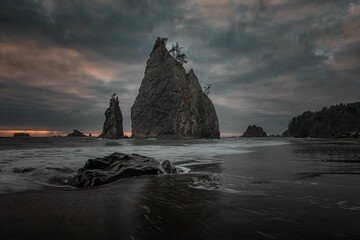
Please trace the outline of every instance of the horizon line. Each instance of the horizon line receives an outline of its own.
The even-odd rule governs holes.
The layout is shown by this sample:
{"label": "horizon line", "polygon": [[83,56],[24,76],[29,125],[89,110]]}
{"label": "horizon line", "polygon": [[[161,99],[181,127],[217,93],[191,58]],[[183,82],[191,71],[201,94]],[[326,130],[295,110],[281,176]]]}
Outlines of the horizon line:
{"label": "horizon line", "polygon": [[[13,129],[11,130],[0,130],[0,137],[13,137],[14,133],[26,133],[30,134],[31,137],[48,137],[59,136],[63,137],[68,135],[72,131],[68,132],[55,130],[44,130],[24,129],[25,130],[19,129]],[[219,134],[221,135],[219,136],[226,137],[236,136],[240,136],[243,134],[241,133],[227,132],[223,132]],[[87,131],[82,133],[85,133],[83,134],[88,136],[90,132],[93,137],[97,137],[102,133],[99,131]],[[124,131],[124,135],[126,135],[130,137],[133,133],[130,131]]]}

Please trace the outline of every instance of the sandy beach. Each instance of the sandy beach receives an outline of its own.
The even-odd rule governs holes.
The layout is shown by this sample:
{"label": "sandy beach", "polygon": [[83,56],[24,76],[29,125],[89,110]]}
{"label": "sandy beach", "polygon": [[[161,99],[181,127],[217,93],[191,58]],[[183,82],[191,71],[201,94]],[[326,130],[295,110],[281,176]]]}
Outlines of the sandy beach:
{"label": "sandy beach", "polygon": [[[298,142],[291,144],[279,146],[257,147],[248,153],[225,155],[219,157],[222,161],[212,164],[194,165],[191,172],[186,174],[143,177],[124,179],[110,185],[89,189],[53,188],[0,195],[0,239],[7,239],[359,239],[360,201],[359,193],[360,187],[359,144],[305,143]],[[351,156],[343,156],[341,151],[344,147]],[[354,161],[342,162],[342,157]]]}

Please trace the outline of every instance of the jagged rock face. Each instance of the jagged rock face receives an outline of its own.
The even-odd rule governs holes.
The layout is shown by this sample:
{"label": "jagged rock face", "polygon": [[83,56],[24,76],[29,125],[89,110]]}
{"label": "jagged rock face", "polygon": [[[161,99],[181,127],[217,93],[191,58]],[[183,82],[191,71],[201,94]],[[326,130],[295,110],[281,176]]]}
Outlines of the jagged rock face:
{"label": "jagged rock face", "polygon": [[218,120],[215,109],[210,99],[204,94],[197,78],[193,70],[187,73],[181,64],[170,55],[161,39],[158,38],[146,66],[144,78],[139,89],[139,93],[131,110],[132,128],[133,137],[138,138],[162,138],[185,139],[208,138],[218,138],[220,137]]}
{"label": "jagged rock face", "polygon": [[123,117],[119,106],[119,102],[118,97],[113,96],[110,100],[109,107],[106,111],[105,116],[106,118],[103,127],[103,131],[100,137],[106,139],[117,139],[122,138],[124,137],[123,128]]}
{"label": "jagged rock face", "polygon": [[246,131],[242,136],[243,137],[267,137],[266,131],[265,133],[261,127],[258,127],[254,125],[249,125]]}
{"label": "jagged rock face", "polygon": [[102,158],[89,159],[83,168],[80,168],[75,176],[68,180],[68,184],[80,188],[87,188],[110,183],[123,178],[146,175],[158,175],[168,173],[177,173],[175,166],[167,160],[162,164],[153,158],[135,154],[114,153],[110,155]]}

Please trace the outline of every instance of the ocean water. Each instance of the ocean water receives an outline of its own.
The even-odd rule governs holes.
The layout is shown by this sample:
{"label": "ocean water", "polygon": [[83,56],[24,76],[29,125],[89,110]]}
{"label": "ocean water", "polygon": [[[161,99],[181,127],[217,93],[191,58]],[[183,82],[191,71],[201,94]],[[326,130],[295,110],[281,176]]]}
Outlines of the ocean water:
{"label": "ocean water", "polygon": [[77,170],[83,166],[89,158],[103,157],[114,152],[120,152],[129,154],[134,153],[156,158],[159,161],[169,160],[186,173],[190,172],[192,166],[200,165],[212,164],[223,161],[221,155],[231,154],[246,153],[253,151],[252,148],[260,146],[271,146],[289,144],[287,140],[267,139],[244,139],[228,138],[216,140],[204,140],[182,141],[171,140],[167,141],[159,141],[155,139],[137,140],[130,139],[112,140],[106,140],[95,138],[65,138],[52,137],[48,138],[0,138],[0,193],[5,193],[38,189],[48,186],[60,187],[66,184],[66,180],[75,174]]}
{"label": "ocean water", "polygon": [[[50,235],[61,239],[238,239],[360,239],[360,141],[341,141],[330,139],[307,139],[265,138],[255,139],[227,138],[216,140],[170,141],[124,139],[120,140],[105,140],[94,138],[30,138],[26,139],[0,138],[0,239],[47,239]],[[122,179],[115,183],[85,190],[69,188],[65,182],[90,158],[102,157],[114,152],[135,153],[155,158],[160,161],[169,160],[185,171],[181,174],[173,175],[147,176],[136,178]]]}

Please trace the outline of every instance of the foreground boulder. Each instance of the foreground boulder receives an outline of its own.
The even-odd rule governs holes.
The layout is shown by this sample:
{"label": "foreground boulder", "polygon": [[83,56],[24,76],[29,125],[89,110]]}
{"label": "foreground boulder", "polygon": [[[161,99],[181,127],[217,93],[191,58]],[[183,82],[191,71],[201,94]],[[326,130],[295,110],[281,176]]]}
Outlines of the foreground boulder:
{"label": "foreground boulder", "polygon": [[243,137],[267,137],[266,131],[265,133],[262,128],[263,127],[258,127],[255,125],[249,125],[246,131],[242,136]]}
{"label": "foreground boulder", "polygon": [[132,131],[133,137],[138,138],[161,138],[184,139],[211,138],[220,138],[218,118],[214,107],[211,100],[203,92],[198,79],[193,70],[190,70],[187,74],[181,63],[172,57],[166,48],[164,39],[158,37],[146,65],[145,74],[140,87],[138,95],[131,109]]}
{"label": "foreground boulder", "polygon": [[135,154],[114,153],[110,155],[102,158],[89,159],[83,168],[80,168],[77,173],[73,178],[69,179],[68,184],[76,187],[83,188],[98,186],[112,182],[124,178],[146,175],[158,175],[168,173],[177,173],[176,167],[167,160],[161,164],[153,158]]}
{"label": "foreground boulder", "polygon": [[109,106],[107,110],[105,112],[105,116],[106,118],[103,126],[103,130],[101,135],[99,137],[106,139],[119,139],[124,137],[123,128],[123,118],[122,113],[120,109],[118,97],[114,94],[113,94],[110,100]]}
{"label": "foreground boulder", "polygon": [[79,130],[74,129],[73,131],[74,132],[67,135],[69,137],[86,137],[86,135],[82,134],[84,133],[79,131]]}

